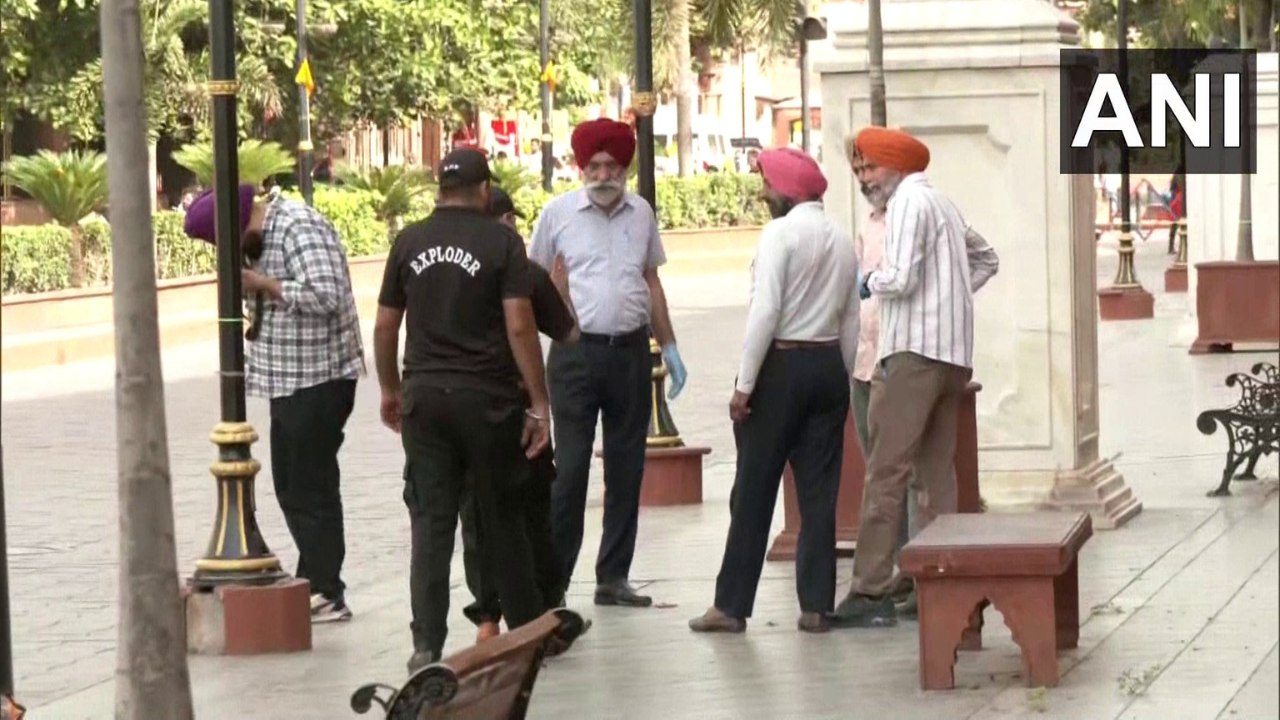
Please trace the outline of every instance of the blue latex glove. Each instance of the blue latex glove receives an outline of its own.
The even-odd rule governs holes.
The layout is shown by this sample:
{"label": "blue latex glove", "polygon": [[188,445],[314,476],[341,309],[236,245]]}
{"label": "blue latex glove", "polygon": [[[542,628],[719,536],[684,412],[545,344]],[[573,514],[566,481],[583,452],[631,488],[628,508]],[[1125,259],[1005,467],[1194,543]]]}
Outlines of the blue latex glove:
{"label": "blue latex glove", "polygon": [[865,300],[871,297],[872,293],[867,284],[867,281],[871,274],[864,275],[859,271],[858,283],[860,299]]}
{"label": "blue latex glove", "polygon": [[670,382],[668,393],[668,400],[674,400],[681,392],[687,379],[687,371],[679,354],[676,343],[672,342],[662,347],[662,357],[668,372]]}

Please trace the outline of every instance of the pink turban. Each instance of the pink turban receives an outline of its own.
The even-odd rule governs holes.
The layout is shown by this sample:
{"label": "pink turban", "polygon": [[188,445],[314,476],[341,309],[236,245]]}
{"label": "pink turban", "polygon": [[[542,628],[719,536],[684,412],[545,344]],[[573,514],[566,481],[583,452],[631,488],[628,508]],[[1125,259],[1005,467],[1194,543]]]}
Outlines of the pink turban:
{"label": "pink turban", "polygon": [[581,123],[575,127],[571,139],[571,145],[577,166],[584,169],[596,153],[604,151],[622,166],[629,166],[634,155],[636,147],[636,138],[630,125],[607,118],[601,118]]}
{"label": "pink turban", "polygon": [[809,154],[794,148],[777,148],[764,151],[758,156],[758,163],[761,173],[768,185],[788,199],[799,202],[821,199],[827,188],[828,183],[819,165]]}

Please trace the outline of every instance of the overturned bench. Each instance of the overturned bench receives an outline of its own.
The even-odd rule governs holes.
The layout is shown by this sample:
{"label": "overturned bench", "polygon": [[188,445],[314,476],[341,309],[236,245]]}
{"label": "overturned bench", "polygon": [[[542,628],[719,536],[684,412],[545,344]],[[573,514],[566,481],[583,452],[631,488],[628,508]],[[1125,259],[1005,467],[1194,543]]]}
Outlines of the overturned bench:
{"label": "overturned bench", "polygon": [[[558,608],[527,624],[420,669],[400,689],[377,683],[362,686],[351,696],[351,707],[356,713],[365,714],[376,701],[384,710],[386,720],[523,720],[544,656],[564,649],[586,630],[584,619],[572,610]],[[390,690],[390,696],[385,699],[379,696],[379,690]]]}
{"label": "overturned bench", "polygon": [[982,613],[989,604],[999,610],[1021,651],[1024,683],[1034,686],[1054,686],[1059,678],[1057,651],[1077,647],[1079,631],[1078,552],[1093,533],[1089,514],[1039,512],[942,515],[911,540],[900,554],[901,571],[915,579],[919,606],[919,666],[921,687],[926,690],[953,689],[957,650],[981,648]]}
{"label": "overturned bench", "polygon": [[[1240,398],[1232,407],[1204,411],[1197,417],[1196,426],[1205,435],[1213,434],[1219,424],[1225,429],[1228,445],[1226,462],[1220,484],[1208,493],[1209,497],[1230,496],[1229,486],[1232,480],[1256,480],[1254,472],[1257,463],[1262,456],[1280,452],[1280,369],[1268,363],[1257,363],[1251,369],[1251,374],[1233,373],[1226,378],[1226,386],[1240,388]],[[1240,475],[1235,475],[1236,470],[1247,461],[1247,465]]]}

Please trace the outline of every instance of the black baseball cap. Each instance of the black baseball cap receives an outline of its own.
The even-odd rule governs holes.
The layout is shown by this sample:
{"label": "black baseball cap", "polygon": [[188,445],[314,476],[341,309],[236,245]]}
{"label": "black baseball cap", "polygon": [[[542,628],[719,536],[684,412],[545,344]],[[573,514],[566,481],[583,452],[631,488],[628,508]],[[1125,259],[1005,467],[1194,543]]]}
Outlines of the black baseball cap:
{"label": "black baseball cap", "polygon": [[478,150],[471,148],[459,148],[448,153],[442,160],[438,169],[438,178],[439,186],[444,189],[450,189],[476,185],[489,181],[492,177],[486,156]]}
{"label": "black baseball cap", "polygon": [[510,195],[500,188],[495,185],[490,188],[490,201],[489,212],[492,217],[500,217],[508,213],[513,213],[522,219],[526,217],[520,210],[516,208]]}

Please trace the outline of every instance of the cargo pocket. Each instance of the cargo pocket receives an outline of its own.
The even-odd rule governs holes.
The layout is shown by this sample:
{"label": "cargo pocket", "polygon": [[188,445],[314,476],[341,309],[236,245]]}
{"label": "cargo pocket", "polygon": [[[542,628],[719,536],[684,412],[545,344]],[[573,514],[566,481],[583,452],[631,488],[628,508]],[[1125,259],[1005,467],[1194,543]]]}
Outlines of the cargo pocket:
{"label": "cargo pocket", "polygon": [[406,506],[411,514],[419,512],[419,495],[413,477],[411,461],[406,460],[403,471],[404,488],[403,493],[403,499]]}

